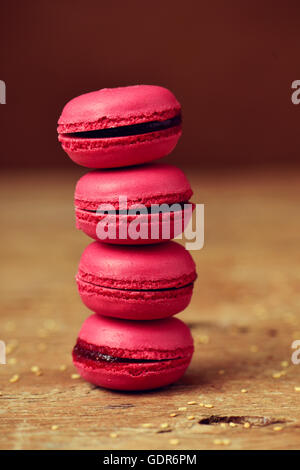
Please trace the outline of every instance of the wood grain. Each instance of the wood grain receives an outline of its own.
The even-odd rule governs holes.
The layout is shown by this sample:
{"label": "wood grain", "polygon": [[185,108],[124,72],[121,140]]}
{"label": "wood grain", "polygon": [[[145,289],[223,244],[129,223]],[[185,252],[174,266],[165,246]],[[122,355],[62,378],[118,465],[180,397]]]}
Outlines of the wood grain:
{"label": "wood grain", "polygon": [[[67,173],[5,173],[1,175],[1,307],[0,338],[9,346],[8,365],[0,365],[0,449],[296,449],[300,447],[300,393],[294,389],[300,386],[300,367],[291,363],[291,342],[300,338],[300,323],[299,176],[296,171],[216,173],[188,172],[195,190],[194,202],[205,202],[205,248],[193,253],[199,274],[192,303],[180,316],[192,329],[197,348],[191,365],[183,380],[171,387],[146,393],[119,393],[96,388],[80,379],[72,379],[73,369],[70,353],[82,322],[88,313],[77,295],[74,277],[80,255],[89,240],[74,228],[73,189],[77,179],[85,170],[71,170]],[[30,370],[32,366],[38,366],[42,374],[38,375]],[[17,373],[20,379],[13,384],[9,381]],[[179,439],[177,444],[170,444],[170,439]],[[168,428],[162,428],[161,423],[168,423]],[[146,423],[151,423],[153,427],[142,427]],[[198,403],[214,406],[209,408]]]}

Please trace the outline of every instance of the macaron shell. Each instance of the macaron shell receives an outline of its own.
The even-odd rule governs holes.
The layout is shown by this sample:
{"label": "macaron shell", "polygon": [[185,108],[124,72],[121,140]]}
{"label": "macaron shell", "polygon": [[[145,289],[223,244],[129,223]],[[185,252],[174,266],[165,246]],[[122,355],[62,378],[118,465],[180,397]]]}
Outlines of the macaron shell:
{"label": "macaron shell", "polygon": [[112,88],[105,88],[97,91],[84,94],[74,98],[66,104],[58,121],[58,133],[82,132],[89,130],[101,129],[147,122],[165,120],[173,117],[180,112],[181,107],[173,94],[167,89],[163,87],[151,85],[137,85],[133,86]]}
{"label": "macaron shell", "polygon": [[114,355],[121,357],[125,357],[151,359],[164,359],[176,357],[178,349],[183,350],[193,348],[193,341],[190,330],[182,321],[176,318],[171,318],[160,320],[150,321],[146,324],[142,321],[128,321],[109,318],[94,314],[87,318],[82,326],[78,336],[81,340],[94,345],[111,349]]}
{"label": "macaron shell", "polygon": [[97,286],[77,280],[78,289],[82,302],[92,311],[102,315],[117,318],[131,320],[152,320],[164,318],[174,315],[184,310],[189,304],[192,296],[193,288],[192,284],[184,288],[158,291],[135,291],[112,289]]}
{"label": "macaron shell", "polygon": [[142,204],[146,205],[166,203],[187,202],[193,193],[190,184],[183,171],[176,166],[167,164],[158,163],[137,166],[129,168],[93,171],[87,173],[81,177],[77,183],[75,191],[75,207],[79,209],[88,210],[97,210],[100,204],[110,204],[116,208],[119,208],[119,200],[120,196],[126,196],[128,205],[137,204]]}
{"label": "macaron shell", "polygon": [[62,135],[58,136],[63,149],[72,160],[79,165],[92,169],[99,168],[107,168],[126,167],[142,163],[145,163],[157,160],[171,153],[175,147],[181,135],[181,127],[177,126],[167,130],[158,132],[126,137],[105,139],[77,139]]}
{"label": "macaron shell", "polygon": [[[86,235],[95,240],[105,243],[123,245],[142,245],[155,244],[168,241],[181,235],[187,227],[191,219],[194,208],[194,204],[189,204],[186,209],[166,214],[161,213],[153,218],[149,215],[142,214],[135,216],[130,216],[126,217],[117,214],[113,219],[107,216],[103,216],[93,212],[84,211],[80,209],[75,209],[76,219],[76,228],[83,231]],[[132,221],[135,228],[132,234],[130,226]],[[104,230],[105,226],[110,227],[110,230]],[[101,230],[99,224],[104,224]],[[120,233],[125,233],[125,237],[120,235]]]}
{"label": "macaron shell", "polygon": [[74,365],[83,379],[95,385],[112,390],[129,391],[137,391],[150,390],[163,387],[171,384],[177,381],[182,377],[190,363],[190,359],[189,359],[179,366],[175,367],[171,365],[172,361],[167,362],[170,368],[167,367],[160,370],[152,371],[145,368],[141,371],[137,369],[137,375],[130,374],[126,371],[120,371],[96,369],[76,361],[74,361]]}
{"label": "macaron shell", "polygon": [[195,264],[189,252],[181,245],[173,241],[162,244],[147,246],[113,246],[98,242],[94,242],[87,246],[83,253],[79,264],[78,273],[81,280],[101,286],[116,288],[135,290],[162,289],[185,286],[194,280],[196,276],[195,269]]}

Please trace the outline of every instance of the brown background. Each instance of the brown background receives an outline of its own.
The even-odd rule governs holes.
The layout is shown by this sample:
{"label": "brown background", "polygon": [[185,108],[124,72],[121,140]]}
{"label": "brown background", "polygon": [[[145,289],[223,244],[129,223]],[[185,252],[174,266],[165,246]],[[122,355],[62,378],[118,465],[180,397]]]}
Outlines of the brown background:
{"label": "brown background", "polygon": [[0,107],[1,159],[5,167],[73,167],[73,163],[62,152],[56,140],[56,123],[63,105],[71,98],[81,93],[101,88],[140,83],[165,85],[171,89],[182,103],[184,112],[184,135],[171,158],[178,162],[194,163],[202,167],[238,163],[265,164],[298,162],[300,107],[291,104],[291,81],[300,78],[299,61],[300,39],[300,5],[298,1],[178,1],[174,0],[145,2],[137,1],[122,1],[106,2],[97,0],[81,1],[62,0],[21,2],[14,0],[1,2],[0,27],[0,78],[7,83],[7,105]]}

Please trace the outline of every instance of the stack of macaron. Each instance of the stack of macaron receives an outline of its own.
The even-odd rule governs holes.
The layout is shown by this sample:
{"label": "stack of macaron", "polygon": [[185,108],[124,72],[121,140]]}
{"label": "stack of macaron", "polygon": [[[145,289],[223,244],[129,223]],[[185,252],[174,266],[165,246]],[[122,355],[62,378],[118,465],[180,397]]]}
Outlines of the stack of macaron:
{"label": "stack of macaron", "polygon": [[151,162],[171,153],[181,134],[181,106],[168,89],[156,86],[137,85],[122,88],[104,89],[82,95],[70,101],[64,108],[58,122],[59,141],[70,158],[80,165],[93,169],[79,179],[75,192],[76,226],[94,240],[83,252],[76,277],[79,293],[83,302],[94,314],[85,319],[73,351],[73,361],[81,376],[91,383],[107,388],[121,390],[147,390],[171,384],[182,376],[191,361],[194,348],[190,330],[183,322],[173,316],[186,308],[191,299],[196,272],[192,257],[182,245],[171,240],[182,233],[192,214],[193,204],[189,202],[192,192],[189,182],[183,172],[173,165]]}

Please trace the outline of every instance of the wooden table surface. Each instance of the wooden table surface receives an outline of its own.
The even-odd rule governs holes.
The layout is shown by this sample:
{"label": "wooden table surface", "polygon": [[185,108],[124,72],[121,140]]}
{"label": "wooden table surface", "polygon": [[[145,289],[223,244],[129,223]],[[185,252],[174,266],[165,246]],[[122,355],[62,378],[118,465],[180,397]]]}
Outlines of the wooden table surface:
{"label": "wooden table surface", "polygon": [[[70,353],[82,322],[89,312],[82,304],[77,293],[74,278],[79,258],[89,239],[74,228],[73,191],[77,179],[84,171],[77,169],[61,172],[32,173],[28,169],[18,173],[2,173],[0,186],[1,204],[1,306],[0,339],[6,341],[8,365],[0,365],[0,449],[300,449],[300,367],[291,363],[291,345],[294,339],[300,339],[300,293],[299,204],[300,198],[299,171],[259,171],[215,173],[198,173],[193,170],[187,171],[195,190],[194,202],[206,203],[204,250],[191,252],[197,264],[198,276],[191,305],[179,316],[191,326],[196,346],[192,364],[181,381],[167,388],[146,393],[121,393],[100,389],[71,376],[76,372],[72,365]],[[31,372],[35,365],[41,372]],[[18,381],[11,380],[17,374]]]}

